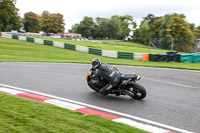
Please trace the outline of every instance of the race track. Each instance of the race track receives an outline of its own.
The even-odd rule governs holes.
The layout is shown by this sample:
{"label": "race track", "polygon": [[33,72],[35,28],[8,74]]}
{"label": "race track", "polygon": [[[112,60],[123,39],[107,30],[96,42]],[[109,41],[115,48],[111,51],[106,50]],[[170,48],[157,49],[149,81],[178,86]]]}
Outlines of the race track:
{"label": "race track", "polygon": [[147,97],[143,100],[140,101],[132,99],[127,96],[122,96],[118,97],[110,95],[111,96],[104,96],[93,91],[87,86],[85,79],[85,75],[90,67],[90,64],[47,63],[26,63],[4,62],[0,62],[0,84],[4,84],[32,90],[57,96],[78,101],[124,113],[143,118],[165,124],[198,133],[200,130],[199,122],[200,124],[200,71],[180,70],[142,67],[120,66],[116,66],[121,73],[130,72],[136,72],[143,78],[138,82],[145,87],[147,91]]}

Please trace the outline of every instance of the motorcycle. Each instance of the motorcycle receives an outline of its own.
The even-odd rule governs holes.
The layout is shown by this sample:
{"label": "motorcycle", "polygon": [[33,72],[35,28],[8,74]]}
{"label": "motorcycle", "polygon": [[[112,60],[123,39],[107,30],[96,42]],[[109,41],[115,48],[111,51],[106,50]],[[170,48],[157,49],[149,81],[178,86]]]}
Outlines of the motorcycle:
{"label": "motorcycle", "polygon": [[[121,75],[121,79],[120,84],[116,87],[109,90],[107,90],[108,94],[115,94],[116,96],[125,95],[132,97],[134,99],[140,100],[145,98],[146,96],[146,92],[145,88],[141,85],[135,82],[137,81],[141,79],[141,78],[138,74],[134,73],[128,73],[122,74],[115,68],[120,74]],[[100,77],[96,75],[98,70],[90,69],[90,70],[86,75],[86,80],[88,84],[89,87],[93,90],[100,93],[100,89],[108,83],[108,81],[107,81],[102,77],[98,78]]]}

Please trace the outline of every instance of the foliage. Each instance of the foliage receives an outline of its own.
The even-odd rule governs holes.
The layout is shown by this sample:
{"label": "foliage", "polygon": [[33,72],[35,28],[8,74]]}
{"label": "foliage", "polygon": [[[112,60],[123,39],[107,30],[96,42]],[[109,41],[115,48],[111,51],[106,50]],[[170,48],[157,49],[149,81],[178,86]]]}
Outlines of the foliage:
{"label": "foliage", "polygon": [[[189,29],[189,24],[182,18],[181,17],[181,16],[177,14],[173,14],[170,19],[167,25],[166,26],[167,30],[166,28],[166,38],[171,38],[171,37],[175,39],[176,42],[174,43],[174,47],[178,50],[180,51],[189,52],[191,50],[193,42],[194,42],[194,36],[190,28]],[[188,51],[189,47],[191,49]]]}
{"label": "foliage", "polygon": [[136,23],[133,21],[133,17],[130,15],[125,15],[123,16],[119,16],[118,19],[120,19],[116,22],[118,22],[117,27],[118,25],[117,39],[125,39],[125,37],[129,36],[130,31],[134,28],[136,27]]}
{"label": "foliage", "polygon": [[156,43],[159,47],[160,48],[166,49],[170,49],[172,43],[174,43],[174,49],[178,51],[189,52],[193,51],[194,35],[193,31],[195,31],[194,26],[195,28],[194,24],[190,24],[185,21],[185,17],[186,18],[184,14],[178,14],[174,13],[172,14],[168,14],[164,16],[160,17],[156,17],[152,14],[147,15],[142,22],[139,28],[135,30],[135,35],[134,33],[133,39],[136,41],[142,42],[143,44],[148,43],[146,38],[152,38],[150,39],[155,41],[152,43]]}
{"label": "foliage", "polygon": [[139,30],[138,31],[138,36],[139,42],[144,43],[142,44],[148,45],[149,37],[149,33],[150,29],[148,23],[145,21],[143,21],[141,25]]}
{"label": "foliage", "polygon": [[200,26],[196,27],[194,30],[194,34],[197,39],[200,39]]}
{"label": "foliage", "polygon": [[[86,37],[97,38],[106,38],[123,39],[128,36],[132,28],[133,28],[137,25],[136,24],[133,20],[133,18],[131,15],[127,15],[121,16],[116,15],[109,18],[103,18],[97,17],[95,23],[92,17],[84,17],[84,18],[81,22],[74,25],[73,25],[71,30],[68,31],[82,34],[82,36]],[[131,29],[130,27],[131,25]]]}
{"label": "foliage", "polygon": [[43,11],[40,22],[40,26],[42,31],[49,33],[50,29],[50,22],[51,24],[50,16],[50,12],[48,11]]}
{"label": "foliage", "polygon": [[64,22],[63,15],[59,13],[54,13],[50,15],[51,20],[51,24],[50,25],[52,26],[49,26],[53,29],[51,29],[51,33],[63,33],[65,28],[64,27],[65,23]]}
{"label": "foliage", "polygon": [[81,35],[88,38],[93,37],[95,30],[95,24],[92,17],[84,17],[84,19],[79,23],[81,24],[75,24],[70,31],[71,32],[76,33],[78,33],[83,34]]}
{"label": "foliage", "polygon": [[4,31],[19,30],[22,26],[21,22],[21,18],[18,15],[18,13],[19,9],[15,7],[15,0],[1,0],[0,3],[0,31]]}
{"label": "foliage", "polygon": [[55,13],[51,14],[50,12],[46,11],[45,10],[42,14],[40,22],[41,31],[42,30],[48,34],[49,33],[63,33],[65,28],[64,27],[65,23],[64,22],[63,15],[59,13]]}
{"label": "foliage", "polygon": [[24,14],[23,25],[24,23],[24,28],[26,32],[35,32],[33,33],[39,32],[40,28],[39,25],[39,21],[40,17],[36,14],[33,12],[28,12]]}
{"label": "foliage", "polygon": [[110,38],[114,38],[116,35],[116,30],[117,32],[116,26],[114,22],[107,18],[103,18],[97,17],[96,20],[96,29],[94,34],[94,38],[103,38],[107,37]]}
{"label": "foliage", "polygon": [[26,32],[39,32],[41,30],[48,34],[49,33],[63,33],[65,28],[64,27],[65,23],[64,22],[63,15],[59,13],[52,13],[52,14],[48,11],[43,11],[42,15],[40,16],[32,12],[28,12],[24,14],[24,18],[23,21],[24,27]]}

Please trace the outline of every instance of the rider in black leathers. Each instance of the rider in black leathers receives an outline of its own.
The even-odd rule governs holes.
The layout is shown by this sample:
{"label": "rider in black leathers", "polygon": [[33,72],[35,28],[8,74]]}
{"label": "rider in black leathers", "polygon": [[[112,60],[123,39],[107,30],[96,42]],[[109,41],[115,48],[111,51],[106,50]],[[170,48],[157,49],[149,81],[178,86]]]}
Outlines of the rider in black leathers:
{"label": "rider in black leathers", "polygon": [[107,91],[113,88],[114,88],[119,85],[121,79],[121,75],[117,69],[113,67],[108,65],[109,64],[101,64],[101,60],[98,58],[94,58],[92,61],[92,69],[93,69],[97,71],[96,75],[98,76],[96,77],[101,77],[107,80],[108,82],[108,84],[107,84],[103,87],[100,89],[100,93],[104,95],[108,94]]}

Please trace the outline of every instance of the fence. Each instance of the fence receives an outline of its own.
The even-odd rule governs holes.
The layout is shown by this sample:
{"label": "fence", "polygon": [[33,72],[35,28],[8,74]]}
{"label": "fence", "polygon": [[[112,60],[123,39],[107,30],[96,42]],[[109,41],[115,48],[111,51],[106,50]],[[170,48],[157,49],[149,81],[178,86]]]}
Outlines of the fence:
{"label": "fence", "polygon": [[150,38],[149,41],[149,53],[151,53],[151,49],[157,49],[158,53],[161,53],[162,50],[176,51],[180,52],[189,53],[196,53],[200,52],[200,39],[193,40],[189,38]]}
{"label": "fence", "polygon": [[197,39],[196,42],[195,53],[196,53],[200,54],[200,39]]}

